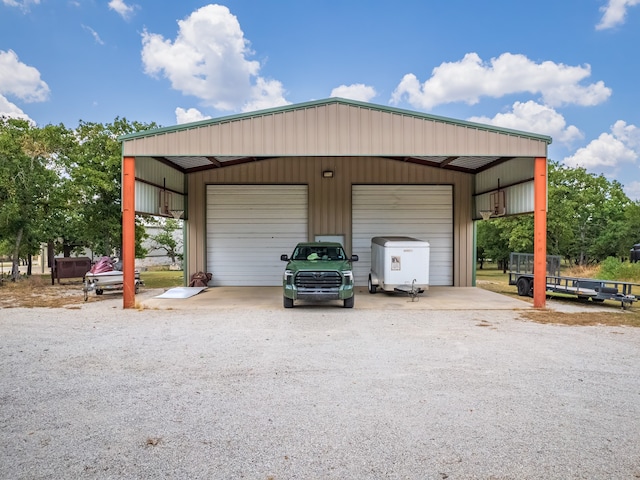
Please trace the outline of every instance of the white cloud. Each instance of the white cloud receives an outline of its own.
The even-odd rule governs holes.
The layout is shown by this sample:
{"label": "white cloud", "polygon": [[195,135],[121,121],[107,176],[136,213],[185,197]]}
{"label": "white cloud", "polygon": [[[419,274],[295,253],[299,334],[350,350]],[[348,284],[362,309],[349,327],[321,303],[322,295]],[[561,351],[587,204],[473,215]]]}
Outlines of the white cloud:
{"label": "white cloud", "polygon": [[551,136],[553,139],[565,144],[570,144],[574,141],[583,138],[583,134],[576,126],[572,125],[567,126],[565,117],[552,108],[532,101],[514,103],[511,111],[507,113],[499,113],[492,118],[486,117],[472,117],[468,119],[469,121],[493,125],[510,129],[519,130]]}
{"label": "white cloud", "polygon": [[40,4],[40,0],[2,0],[3,4],[7,6],[13,7],[17,7],[21,9],[25,12],[29,11],[30,4],[36,5]]}
{"label": "white cloud", "polygon": [[625,144],[639,152],[640,152],[640,128],[633,125],[627,125],[623,120],[618,120],[611,128],[613,134]]}
{"label": "white cloud", "polygon": [[623,188],[626,194],[631,200],[636,201],[640,201],[640,182],[638,181],[634,181],[632,182],[631,182]]}
{"label": "white cloud", "polygon": [[122,18],[126,20],[130,18],[135,12],[136,6],[132,6],[128,5],[122,0],[110,0],[108,4],[109,9],[114,11],[119,14]]}
{"label": "white cloud", "polygon": [[414,74],[406,74],[393,93],[391,102],[396,104],[405,99],[416,108],[430,109],[437,105],[455,102],[465,102],[471,105],[478,103],[481,96],[499,98],[506,95],[527,92],[531,94],[540,94],[544,104],[555,107],[567,104],[590,106],[604,102],[611,94],[611,90],[601,81],[584,86],[579,83],[591,75],[591,66],[569,66],[548,61],[537,63],[520,54],[505,53],[484,63],[476,53],[468,53],[458,62],[444,63],[433,69],[431,78],[421,84]]}
{"label": "white cloud", "polygon": [[204,120],[212,118],[203,114],[195,108],[190,108],[186,110],[178,106],[175,111],[176,119],[176,123],[179,124],[189,123]]}
{"label": "white cloud", "polygon": [[620,24],[624,23],[628,8],[640,4],[640,0],[608,0],[606,5],[602,6],[599,11],[604,12],[600,22],[595,26],[596,30],[602,30],[612,28]]}
{"label": "white cloud", "polygon": [[578,149],[575,154],[564,159],[564,163],[572,167],[582,167],[587,169],[591,169],[597,167],[605,167],[616,168],[622,163],[635,163],[640,155],[640,129],[633,125],[627,125],[626,122],[619,120],[611,127],[611,133],[602,133],[597,139],[593,140],[585,147]]}
{"label": "white cloud", "polygon": [[106,44],[104,42],[96,31],[90,27],[82,24],[82,28],[86,31],[90,33],[94,39],[98,44],[102,45]]}
{"label": "white cloud", "polygon": [[179,29],[175,42],[165,38],[161,35],[145,31],[142,35],[142,57],[145,73],[153,76],[161,74],[171,82],[172,88],[188,95],[192,95],[202,100],[204,105],[211,106],[221,110],[246,110],[284,105],[289,103],[284,97],[284,92],[281,83],[275,80],[267,80],[259,76],[260,66],[259,62],[247,59],[252,53],[236,17],[232,15],[227,7],[219,5],[208,5],[195,11],[188,17],[178,22]]}
{"label": "white cloud", "polygon": [[41,80],[39,71],[35,68],[20,62],[16,53],[12,50],[4,51],[0,50],[0,95],[12,95],[26,102],[39,102],[47,100],[50,92],[48,85]]}
{"label": "white cloud", "polygon": [[253,111],[282,106],[290,104],[284,97],[285,92],[282,83],[276,80],[267,80],[261,77],[257,77],[255,85],[252,88],[251,98],[243,105],[242,110],[244,112]]}
{"label": "white cloud", "polygon": [[35,68],[22,63],[19,59],[16,53],[11,50],[5,51],[0,50],[0,116],[15,118],[22,118],[34,123],[18,106],[10,101],[6,96],[13,96],[25,102],[39,102],[47,100],[50,92],[48,85],[41,80],[39,71]]}
{"label": "white cloud", "polygon": [[331,92],[330,97],[339,97],[359,101],[368,102],[372,99],[377,96],[377,93],[373,87],[362,84],[352,84],[350,85],[341,85],[335,88]]}
{"label": "white cloud", "polygon": [[7,100],[4,96],[0,95],[0,118],[3,117],[15,118],[27,120],[34,124],[32,119],[22,111],[19,107]]}

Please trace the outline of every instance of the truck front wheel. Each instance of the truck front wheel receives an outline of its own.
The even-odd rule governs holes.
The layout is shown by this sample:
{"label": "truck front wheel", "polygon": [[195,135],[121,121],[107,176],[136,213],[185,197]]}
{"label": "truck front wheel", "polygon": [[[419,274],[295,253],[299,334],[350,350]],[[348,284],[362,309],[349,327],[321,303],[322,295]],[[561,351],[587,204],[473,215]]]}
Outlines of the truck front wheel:
{"label": "truck front wheel", "polygon": [[354,304],[354,300],[355,298],[353,295],[352,297],[345,299],[344,300],[344,308],[353,308]]}
{"label": "truck front wheel", "polygon": [[283,298],[283,302],[284,308],[293,308],[294,304],[294,300],[289,298],[285,296]]}

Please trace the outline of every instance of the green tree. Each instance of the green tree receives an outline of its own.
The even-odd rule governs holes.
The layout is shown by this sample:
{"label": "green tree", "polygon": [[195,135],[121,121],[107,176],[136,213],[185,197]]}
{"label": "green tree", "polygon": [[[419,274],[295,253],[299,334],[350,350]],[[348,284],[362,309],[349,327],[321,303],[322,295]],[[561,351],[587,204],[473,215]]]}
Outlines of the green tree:
{"label": "green tree", "polygon": [[483,249],[484,258],[489,259],[495,262],[506,271],[511,250],[509,249],[510,225],[506,218],[486,220],[478,222],[477,239],[477,245]]}
{"label": "green tree", "polygon": [[[550,161],[548,172],[547,253],[560,255],[574,263],[582,265],[601,261],[610,256],[622,258],[628,256],[630,247],[639,240],[640,222],[640,205],[629,200],[619,182],[607,180],[604,176],[589,173],[583,168],[572,168]],[[501,262],[513,251],[527,253],[533,252],[533,215],[525,215],[517,217],[507,217],[481,222],[478,228],[478,246],[485,248],[485,254]]]}
{"label": "green tree", "polygon": [[61,198],[61,189],[65,181],[61,173],[62,169],[61,162],[72,141],[71,133],[63,126],[48,126],[41,128],[34,126],[25,120],[2,118],[0,122],[0,237],[12,260],[12,279],[16,280],[19,275],[19,259],[37,252],[48,224],[52,210],[56,210]]}
{"label": "green tree", "polygon": [[625,210],[623,232],[621,243],[622,245],[620,254],[620,258],[629,258],[631,247],[640,242],[640,201],[634,201]]}
{"label": "green tree", "polygon": [[581,265],[601,261],[610,256],[621,257],[628,249],[627,241],[628,231],[625,212],[632,204],[619,182],[606,179],[603,175],[590,174],[583,168],[570,168],[551,161],[549,168],[549,211],[547,220],[549,253],[564,255],[574,263]]}
{"label": "green tree", "polygon": [[476,248],[476,257],[477,261],[479,264],[479,269],[482,270],[484,266],[484,264],[487,259],[485,254],[485,250],[483,246],[478,245]]}
{"label": "green tree", "polygon": [[[101,255],[114,255],[121,256],[122,228],[121,205],[121,145],[116,138],[122,135],[157,127],[156,123],[146,124],[116,118],[113,123],[105,124],[81,121],[75,132],[78,140],[75,148],[66,165],[73,187],[68,196],[75,203],[76,212],[69,221],[73,234],[93,251]],[[140,244],[144,230],[137,219],[136,234],[136,256],[145,254]]]}
{"label": "green tree", "polygon": [[175,264],[177,259],[182,260],[182,241],[174,234],[181,229],[180,223],[174,219],[168,218],[160,222],[161,229],[159,233],[149,237],[152,242],[152,248],[164,250],[171,259],[173,264]]}
{"label": "green tree", "polygon": [[[74,248],[78,251],[86,247],[98,254],[120,256],[122,232],[121,225],[121,146],[117,139],[121,135],[155,127],[155,124],[144,124],[117,118],[109,125],[81,122],[76,130],[65,129],[64,125],[37,127],[24,120],[0,118],[0,249],[12,257],[12,276],[17,279],[20,258],[25,258],[37,252],[43,242],[53,242],[56,251],[69,255]],[[145,234],[141,221],[136,222],[136,255],[145,255],[141,243]]]}

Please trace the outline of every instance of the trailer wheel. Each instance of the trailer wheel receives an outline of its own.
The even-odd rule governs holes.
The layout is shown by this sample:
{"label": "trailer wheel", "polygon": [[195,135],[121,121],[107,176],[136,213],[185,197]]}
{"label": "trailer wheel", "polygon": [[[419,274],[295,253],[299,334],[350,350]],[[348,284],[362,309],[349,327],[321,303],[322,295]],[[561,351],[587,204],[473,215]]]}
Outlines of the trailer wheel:
{"label": "trailer wheel", "polygon": [[516,285],[519,296],[533,296],[532,283],[529,278],[525,277],[520,277],[517,281]]}
{"label": "trailer wheel", "polygon": [[377,290],[377,286],[372,283],[372,280],[371,275],[369,275],[368,280],[368,290],[370,294],[375,294]]}
{"label": "trailer wheel", "polygon": [[101,295],[103,294],[103,290],[101,289],[96,289],[95,291],[96,295]]}

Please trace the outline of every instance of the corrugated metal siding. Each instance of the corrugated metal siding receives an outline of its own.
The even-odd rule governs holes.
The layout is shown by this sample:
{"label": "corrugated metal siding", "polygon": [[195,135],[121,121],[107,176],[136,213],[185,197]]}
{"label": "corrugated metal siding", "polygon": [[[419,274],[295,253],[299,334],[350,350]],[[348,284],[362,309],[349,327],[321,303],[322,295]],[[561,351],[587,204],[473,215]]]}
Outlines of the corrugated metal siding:
{"label": "corrugated metal siding", "polygon": [[213,272],[213,286],[277,286],[282,284],[282,276],[284,264],[280,260],[280,255],[290,253],[298,242],[307,240],[307,186],[259,185],[209,185],[206,190],[207,194],[207,271]]}
{"label": "corrugated metal siding", "polygon": [[157,215],[158,211],[158,191],[156,187],[141,182],[135,181],[135,210],[137,213]]}
{"label": "corrugated metal siding", "polygon": [[517,156],[546,157],[547,143],[540,139],[484,129],[470,125],[451,123],[444,119],[422,118],[417,116],[341,103],[331,103],[234,119],[230,121],[198,126],[185,130],[164,132],[152,135],[124,140],[123,150],[124,156],[237,155],[247,156],[348,155],[428,156],[432,155]]}
{"label": "corrugated metal siding", "polygon": [[138,157],[135,161],[135,174],[136,178],[141,178],[156,185],[161,186],[165,185],[169,189],[178,192],[184,193],[185,183],[185,176],[182,172],[151,158]]}
{"label": "corrugated metal siding", "polygon": [[444,185],[435,186],[431,185],[353,185],[353,253],[359,255],[359,262],[355,263],[353,269],[357,285],[366,285],[371,264],[371,238],[378,236],[407,236],[430,242],[430,259],[429,272],[431,285],[443,285],[448,286],[453,284],[453,199],[452,186]]}
{"label": "corrugated metal siding", "polygon": [[514,212],[514,214],[530,213],[534,213],[534,182],[533,181],[513,186],[506,192],[506,202],[508,210]]}
{"label": "corrugated metal siding", "polygon": [[475,191],[481,193],[475,196],[474,219],[482,219],[480,211],[493,209],[490,200],[491,192],[497,191],[499,186],[505,193],[505,201],[507,208],[507,215],[514,215],[534,212],[534,187],[533,183],[534,159],[528,158],[517,158],[501,164],[486,170],[475,175]]}
{"label": "corrugated metal siding", "polygon": [[[473,241],[472,200],[473,175],[376,157],[291,157],[265,160],[195,173],[188,176],[189,201],[188,243],[189,261],[187,267],[191,273],[201,270],[206,266],[206,237],[202,228],[206,223],[206,184],[308,184],[309,211],[308,220],[308,237],[311,241],[317,235],[345,235],[345,249],[351,253],[351,217],[352,207],[351,190],[353,184],[410,184],[453,185],[454,193],[454,286],[472,286],[473,257],[471,245]],[[334,170],[333,179],[322,178],[322,170]]]}
{"label": "corrugated metal siding", "polygon": [[[506,215],[513,215],[527,213],[533,213],[534,209],[534,184],[532,180],[531,182],[516,185],[508,188],[502,189],[505,193]],[[482,219],[481,210],[492,210],[493,206],[491,203],[491,193],[475,196],[474,219]]]}
{"label": "corrugated metal siding", "polygon": [[[136,181],[135,184],[135,211],[140,214],[159,215],[159,197],[162,189],[142,182]],[[180,210],[185,211],[185,196],[174,192],[169,192],[169,210]]]}
{"label": "corrugated metal siding", "polygon": [[475,179],[475,186],[476,192],[485,192],[498,187],[497,182],[499,178],[501,186],[506,186],[534,178],[534,159],[530,158],[518,158],[500,164],[483,171],[476,174]]}
{"label": "corrugated metal siding", "polygon": [[185,175],[181,172],[169,166],[150,158],[139,157],[135,159],[135,173],[136,179],[144,179],[144,182],[136,180],[135,185],[135,212],[142,214],[158,215],[159,211],[159,199],[160,193],[165,187],[169,192],[170,201],[169,206],[169,210],[185,210],[185,201],[184,197],[185,187]]}

